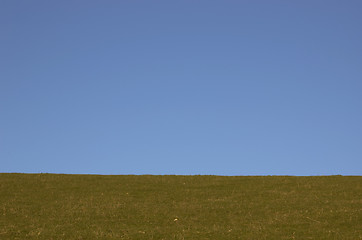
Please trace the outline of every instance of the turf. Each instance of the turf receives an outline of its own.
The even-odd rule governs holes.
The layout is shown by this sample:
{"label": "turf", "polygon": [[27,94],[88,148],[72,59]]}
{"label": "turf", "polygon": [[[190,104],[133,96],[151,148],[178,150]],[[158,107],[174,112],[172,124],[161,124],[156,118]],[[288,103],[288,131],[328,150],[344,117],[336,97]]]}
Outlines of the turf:
{"label": "turf", "polygon": [[120,175],[110,176],[88,175],[32,174],[12,174],[2,173],[0,177],[0,239],[160,239],[299,239],[362,239],[362,176],[329,176],[307,177],[270,176],[231,177],[219,176],[136,176]]}

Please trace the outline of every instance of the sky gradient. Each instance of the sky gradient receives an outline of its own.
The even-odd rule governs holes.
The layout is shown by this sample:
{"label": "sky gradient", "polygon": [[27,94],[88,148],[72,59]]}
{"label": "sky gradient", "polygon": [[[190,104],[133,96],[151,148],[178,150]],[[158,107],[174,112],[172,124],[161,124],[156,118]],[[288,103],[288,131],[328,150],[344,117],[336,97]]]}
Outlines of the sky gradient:
{"label": "sky gradient", "polygon": [[3,0],[0,4],[0,172],[114,174],[186,174],[247,175],[362,175],[362,1],[86,1],[33,1]]}

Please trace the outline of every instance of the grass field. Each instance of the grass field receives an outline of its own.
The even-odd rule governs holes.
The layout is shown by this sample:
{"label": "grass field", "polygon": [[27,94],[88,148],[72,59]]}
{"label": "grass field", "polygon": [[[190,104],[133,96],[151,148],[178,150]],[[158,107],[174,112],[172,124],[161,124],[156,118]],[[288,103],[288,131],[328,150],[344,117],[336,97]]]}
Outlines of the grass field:
{"label": "grass field", "polygon": [[10,174],[2,173],[0,177],[0,239],[175,239],[323,239],[362,239],[362,176],[353,176],[287,177],[283,176],[237,177],[209,176],[131,176],[68,175],[48,174]]}

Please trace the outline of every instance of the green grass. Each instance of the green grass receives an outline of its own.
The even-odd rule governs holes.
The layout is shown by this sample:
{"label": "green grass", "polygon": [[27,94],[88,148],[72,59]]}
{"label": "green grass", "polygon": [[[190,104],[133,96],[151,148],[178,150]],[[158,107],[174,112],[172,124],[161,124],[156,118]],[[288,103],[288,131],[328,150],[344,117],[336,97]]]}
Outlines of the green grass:
{"label": "green grass", "polygon": [[175,239],[298,239],[362,239],[362,176],[353,176],[288,177],[282,176],[248,177],[198,176],[123,176],[32,174],[0,174],[0,239]]}

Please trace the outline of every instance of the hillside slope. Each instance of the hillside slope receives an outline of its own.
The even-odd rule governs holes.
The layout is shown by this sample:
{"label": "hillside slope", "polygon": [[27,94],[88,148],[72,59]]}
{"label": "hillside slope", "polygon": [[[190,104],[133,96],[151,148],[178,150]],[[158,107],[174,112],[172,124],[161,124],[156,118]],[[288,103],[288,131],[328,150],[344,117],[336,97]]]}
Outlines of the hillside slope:
{"label": "hillside slope", "polygon": [[175,239],[340,239],[362,239],[362,176],[331,176],[309,177],[264,176],[238,177],[208,176],[140,176],[116,175],[112,176],[88,175],[34,174],[14,174],[2,173],[0,177],[0,239]]}

